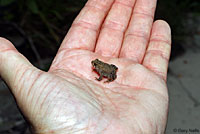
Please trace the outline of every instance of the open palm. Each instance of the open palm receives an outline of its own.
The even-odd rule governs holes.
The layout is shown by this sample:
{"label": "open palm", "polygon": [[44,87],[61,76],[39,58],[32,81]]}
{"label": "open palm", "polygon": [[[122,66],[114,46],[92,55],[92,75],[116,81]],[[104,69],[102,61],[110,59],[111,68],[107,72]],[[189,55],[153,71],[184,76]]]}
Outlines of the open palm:
{"label": "open palm", "polygon": [[[167,118],[168,100],[168,96],[166,84],[167,69],[171,45],[170,28],[166,22],[160,21],[153,22],[156,0],[89,0],[76,19],[64,40],[48,72],[41,71],[34,67],[20,54],[17,51],[11,43],[1,37],[0,42],[0,74],[9,86],[15,97],[20,109],[30,124],[34,133],[48,134],[52,133],[65,134],[143,134],[141,133],[149,134],[164,133]],[[117,75],[117,79],[109,83],[104,83],[104,79],[100,82],[94,79],[99,76],[92,70],[91,61],[97,58],[107,63],[116,65],[118,68]]]}

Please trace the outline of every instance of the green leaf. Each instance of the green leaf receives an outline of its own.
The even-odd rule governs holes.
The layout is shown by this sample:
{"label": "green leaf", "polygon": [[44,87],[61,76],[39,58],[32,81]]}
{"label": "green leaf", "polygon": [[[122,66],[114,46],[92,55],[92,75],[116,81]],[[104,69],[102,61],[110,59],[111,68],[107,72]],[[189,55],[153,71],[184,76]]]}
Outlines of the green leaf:
{"label": "green leaf", "polygon": [[14,15],[6,11],[4,14],[6,15],[3,16],[4,20],[11,21],[14,17]]}
{"label": "green leaf", "polygon": [[56,10],[52,10],[52,12],[59,20],[63,20],[63,18],[61,14],[57,11]]}
{"label": "green leaf", "polygon": [[39,9],[37,4],[35,0],[27,0],[27,4],[26,2],[28,8],[31,12],[35,14],[39,14]]}
{"label": "green leaf", "polygon": [[16,0],[0,0],[0,6],[6,6],[14,2]]}

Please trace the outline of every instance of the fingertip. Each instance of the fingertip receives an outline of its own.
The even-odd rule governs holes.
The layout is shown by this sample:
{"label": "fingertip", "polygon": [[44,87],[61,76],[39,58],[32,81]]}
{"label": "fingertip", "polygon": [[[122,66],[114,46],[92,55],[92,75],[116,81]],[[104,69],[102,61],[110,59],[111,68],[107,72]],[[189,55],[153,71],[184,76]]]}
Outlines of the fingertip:
{"label": "fingertip", "polygon": [[5,41],[3,42],[12,43],[10,41],[3,37],[0,37],[0,41]]}
{"label": "fingertip", "polygon": [[157,27],[164,28],[166,30],[167,30],[168,33],[171,33],[171,29],[169,24],[164,20],[156,20],[154,23],[154,25],[159,26]]}
{"label": "fingertip", "polygon": [[0,37],[0,53],[7,50],[12,49],[12,50],[16,50],[16,49],[12,43],[8,40],[6,38]]}
{"label": "fingertip", "polygon": [[163,40],[169,42],[167,43],[171,44],[171,30],[170,26],[166,21],[162,20],[156,20],[153,25],[152,33],[151,38],[151,40],[154,40],[162,38]]}

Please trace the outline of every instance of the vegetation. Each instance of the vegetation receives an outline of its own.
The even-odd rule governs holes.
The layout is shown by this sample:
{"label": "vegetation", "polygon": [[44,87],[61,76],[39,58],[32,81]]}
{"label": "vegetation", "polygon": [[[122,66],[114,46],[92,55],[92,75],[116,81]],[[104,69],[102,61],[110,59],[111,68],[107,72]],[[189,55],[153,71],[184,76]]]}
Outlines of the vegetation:
{"label": "vegetation", "polygon": [[[4,23],[8,23],[15,26],[18,30],[23,31],[28,38],[31,39],[38,51],[44,52],[44,49],[48,49],[48,56],[52,54],[55,55],[55,53],[60,43],[64,37],[71,24],[75,17],[83,6],[86,1],[87,0],[56,0],[58,1],[52,0],[0,0],[0,9],[1,11],[0,16],[0,20],[1,24]],[[31,41],[28,41],[27,47],[31,47],[30,45]],[[46,54],[44,54],[40,56],[44,56]],[[6,36],[8,35],[3,35]]]}
{"label": "vegetation", "polygon": [[[6,22],[10,22],[16,26],[23,31],[26,36],[28,36],[29,40],[26,47],[31,47],[31,42],[34,43],[37,50],[42,53],[44,49],[48,50],[47,56],[55,55],[56,51],[74,19],[87,0],[56,0],[58,1],[52,0],[0,0],[0,23]],[[181,42],[184,38],[187,33],[184,28],[184,22],[186,18],[186,14],[190,12],[196,15],[200,15],[200,4],[199,0],[158,0],[158,6],[156,14],[156,19],[162,19],[167,20],[172,28],[173,42]]]}
{"label": "vegetation", "polygon": [[187,18],[186,17],[188,13],[191,13],[196,15],[200,15],[200,1],[198,0],[159,0],[158,3],[157,14],[157,18],[163,19],[167,21],[170,25],[172,29],[173,39],[173,41],[177,42],[182,40],[187,33],[187,32],[184,27],[184,23]]}

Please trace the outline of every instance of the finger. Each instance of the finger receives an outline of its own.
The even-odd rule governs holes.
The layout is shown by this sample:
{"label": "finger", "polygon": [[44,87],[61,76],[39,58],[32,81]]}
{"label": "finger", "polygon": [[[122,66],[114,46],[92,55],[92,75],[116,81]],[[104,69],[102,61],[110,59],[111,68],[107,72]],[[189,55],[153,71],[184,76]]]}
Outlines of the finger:
{"label": "finger", "polygon": [[128,58],[136,62],[141,63],[143,59],[147,45],[148,43],[151,30],[154,17],[155,10],[156,6],[156,0],[137,0],[136,4],[134,8],[132,18],[130,22],[129,26],[125,34],[124,40],[120,54],[120,57],[124,58]]}
{"label": "finger", "polygon": [[66,50],[71,49],[76,49],[78,48],[93,51],[95,46],[96,41],[99,31],[101,25],[114,0],[89,0],[79,14],[73,23],[72,26],[69,31],[61,45],[60,50],[60,51],[64,49]]}
{"label": "finger", "polygon": [[167,74],[168,65],[171,49],[171,31],[169,26],[165,21],[159,20],[154,23],[151,36],[149,45],[144,58],[143,65],[154,72],[159,75],[165,80],[166,80]]}
{"label": "finger", "polygon": [[16,99],[18,103],[18,104],[23,103],[24,103],[22,100],[23,98],[28,96],[28,93],[30,88],[28,88],[28,85],[31,85],[35,80],[39,74],[40,71],[32,66],[30,62],[16,50],[14,46],[7,40],[3,38],[0,38],[0,75],[10,88]]}
{"label": "finger", "polygon": [[135,0],[116,0],[111,9],[104,23],[96,46],[95,51],[103,56],[114,57],[118,57],[122,42],[124,34],[124,32],[126,29],[131,15],[133,6],[134,6]]}

